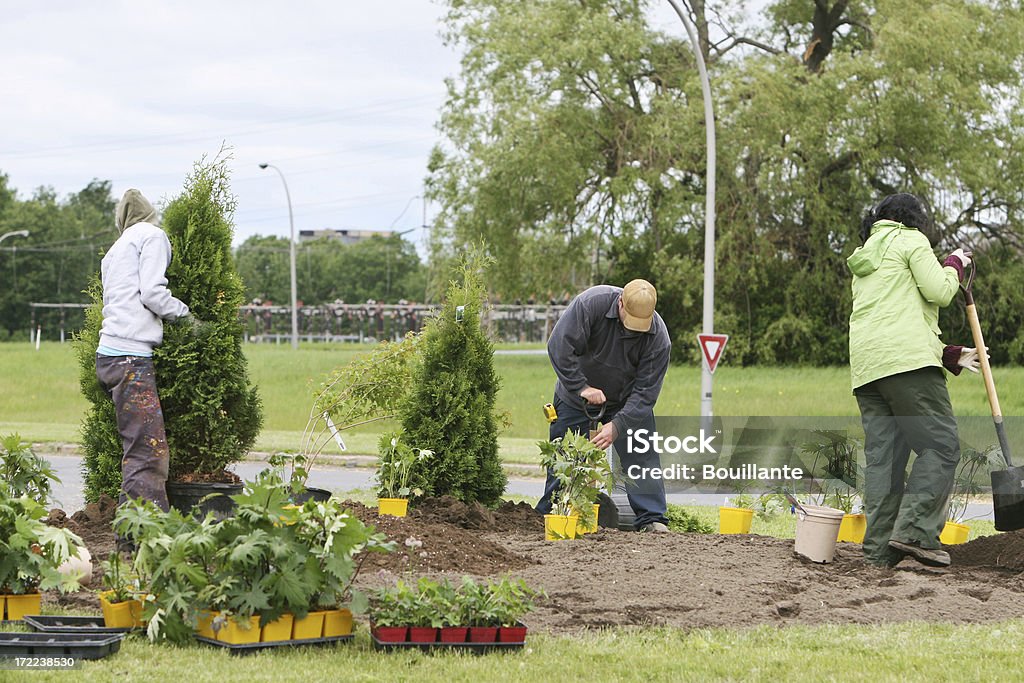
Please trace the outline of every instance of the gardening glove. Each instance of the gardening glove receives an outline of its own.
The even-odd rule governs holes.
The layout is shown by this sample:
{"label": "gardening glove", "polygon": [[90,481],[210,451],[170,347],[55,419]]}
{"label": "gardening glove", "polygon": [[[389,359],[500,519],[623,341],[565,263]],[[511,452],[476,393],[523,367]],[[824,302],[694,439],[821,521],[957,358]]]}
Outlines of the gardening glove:
{"label": "gardening glove", "polygon": [[192,333],[197,334],[209,324],[200,320],[190,313],[189,313],[175,321],[179,324],[188,327]]}
{"label": "gardening glove", "polygon": [[[978,352],[976,348],[956,345],[949,345],[944,348],[942,363],[944,367],[950,372],[955,375],[959,375],[961,371],[965,368],[974,373],[979,373],[980,361]],[[986,347],[986,358],[988,356]]]}
{"label": "gardening glove", "polygon": [[972,252],[965,252],[962,248],[958,248],[947,257],[943,263],[943,266],[953,267],[957,272],[960,280],[963,279],[965,269],[972,261]]}

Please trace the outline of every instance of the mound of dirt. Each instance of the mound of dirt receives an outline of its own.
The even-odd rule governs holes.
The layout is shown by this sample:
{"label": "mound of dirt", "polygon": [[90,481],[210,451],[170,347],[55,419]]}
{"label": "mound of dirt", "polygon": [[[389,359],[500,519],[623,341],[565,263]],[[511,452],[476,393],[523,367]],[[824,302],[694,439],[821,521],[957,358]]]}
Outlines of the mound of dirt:
{"label": "mound of dirt", "polygon": [[951,558],[956,565],[967,566],[987,566],[1004,568],[1017,571],[1024,571],[1024,531],[1002,533],[976,539],[965,544],[949,547]]}
{"label": "mound of dirt", "polygon": [[445,522],[432,521],[421,514],[408,517],[378,516],[377,510],[354,502],[345,502],[346,506],[363,522],[374,527],[397,544],[397,552],[387,554],[374,554],[366,562],[365,568],[401,572],[411,571],[424,573],[454,572],[478,575],[490,575],[523,568],[531,565],[536,561],[508,550],[501,545],[476,533]]}
{"label": "mound of dirt", "polygon": [[526,503],[506,501],[497,509],[493,511],[478,503],[467,504],[450,496],[428,497],[418,500],[410,515],[424,522],[449,524],[464,529],[483,531],[512,533],[519,532],[532,533],[543,532],[544,526],[543,516]]}

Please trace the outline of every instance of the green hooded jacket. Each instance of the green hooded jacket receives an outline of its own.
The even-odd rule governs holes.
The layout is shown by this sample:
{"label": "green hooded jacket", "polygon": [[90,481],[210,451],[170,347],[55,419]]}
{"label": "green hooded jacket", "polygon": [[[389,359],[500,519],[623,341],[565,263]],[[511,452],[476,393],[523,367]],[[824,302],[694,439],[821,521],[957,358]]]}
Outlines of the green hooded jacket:
{"label": "green hooded jacket", "polygon": [[850,358],[852,385],[854,389],[881,378],[930,366],[942,367],[941,360],[944,346],[939,339],[938,310],[951,302],[959,287],[959,275],[955,268],[941,266],[934,254],[927,238],[918,230],[893,221],[883,220],[873,224],[869,239],[848,258],[847,262],[854,276],[852,284],[853,306],[850,321]]}

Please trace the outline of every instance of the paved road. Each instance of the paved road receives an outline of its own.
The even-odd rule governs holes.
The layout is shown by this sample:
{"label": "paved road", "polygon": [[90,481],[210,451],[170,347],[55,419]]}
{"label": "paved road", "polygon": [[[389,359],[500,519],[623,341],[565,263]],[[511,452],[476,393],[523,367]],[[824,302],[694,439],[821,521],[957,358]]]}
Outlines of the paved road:
{"label": "paved road", "polygon": [[[55,469],[62,482],[54,487],[54,496],[57,506],[69,512],[84,508],[83,484],[81,470],[81,458],[75,456],[43,455]],[[335,491],[346,491],[371,488],[374,470],[366,467],[345,467],[319,466],[310,473],[309,486]],[[508,494],[538,499],[543,491],[543,481],[538,478],[509,478],[506,490]],[[668,494],[667,499],[669,503],[720,506],[729,496],[725,494],[680,494]],[[266,466],[266,462],[246,461],[234,464],[233,469],[242,479],[251,479]],[[966,519],[993,519],[991,503],[969,504]]]}

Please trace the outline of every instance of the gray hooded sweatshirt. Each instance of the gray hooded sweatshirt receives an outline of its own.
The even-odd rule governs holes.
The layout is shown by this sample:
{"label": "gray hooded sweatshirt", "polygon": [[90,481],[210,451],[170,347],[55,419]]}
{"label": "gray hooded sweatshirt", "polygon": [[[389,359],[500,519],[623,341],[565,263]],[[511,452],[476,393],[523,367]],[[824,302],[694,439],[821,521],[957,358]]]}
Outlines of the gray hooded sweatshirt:
{"label": "gray hooded sweatshirt", "polygon": [[163,339],[163,320],[173,320],[189,315],[188,307],[172,295],[167,286],[166,271],[171,259],[171,247],[166,234],[155,225],[156,213],[152,205],[138,190],[128,189],[115,210],[115,225],[122,234],[103,258],[101,268],[103,295],[103,319],[99,342],[99,353],[106,355],[131,355],[150,356]]}

